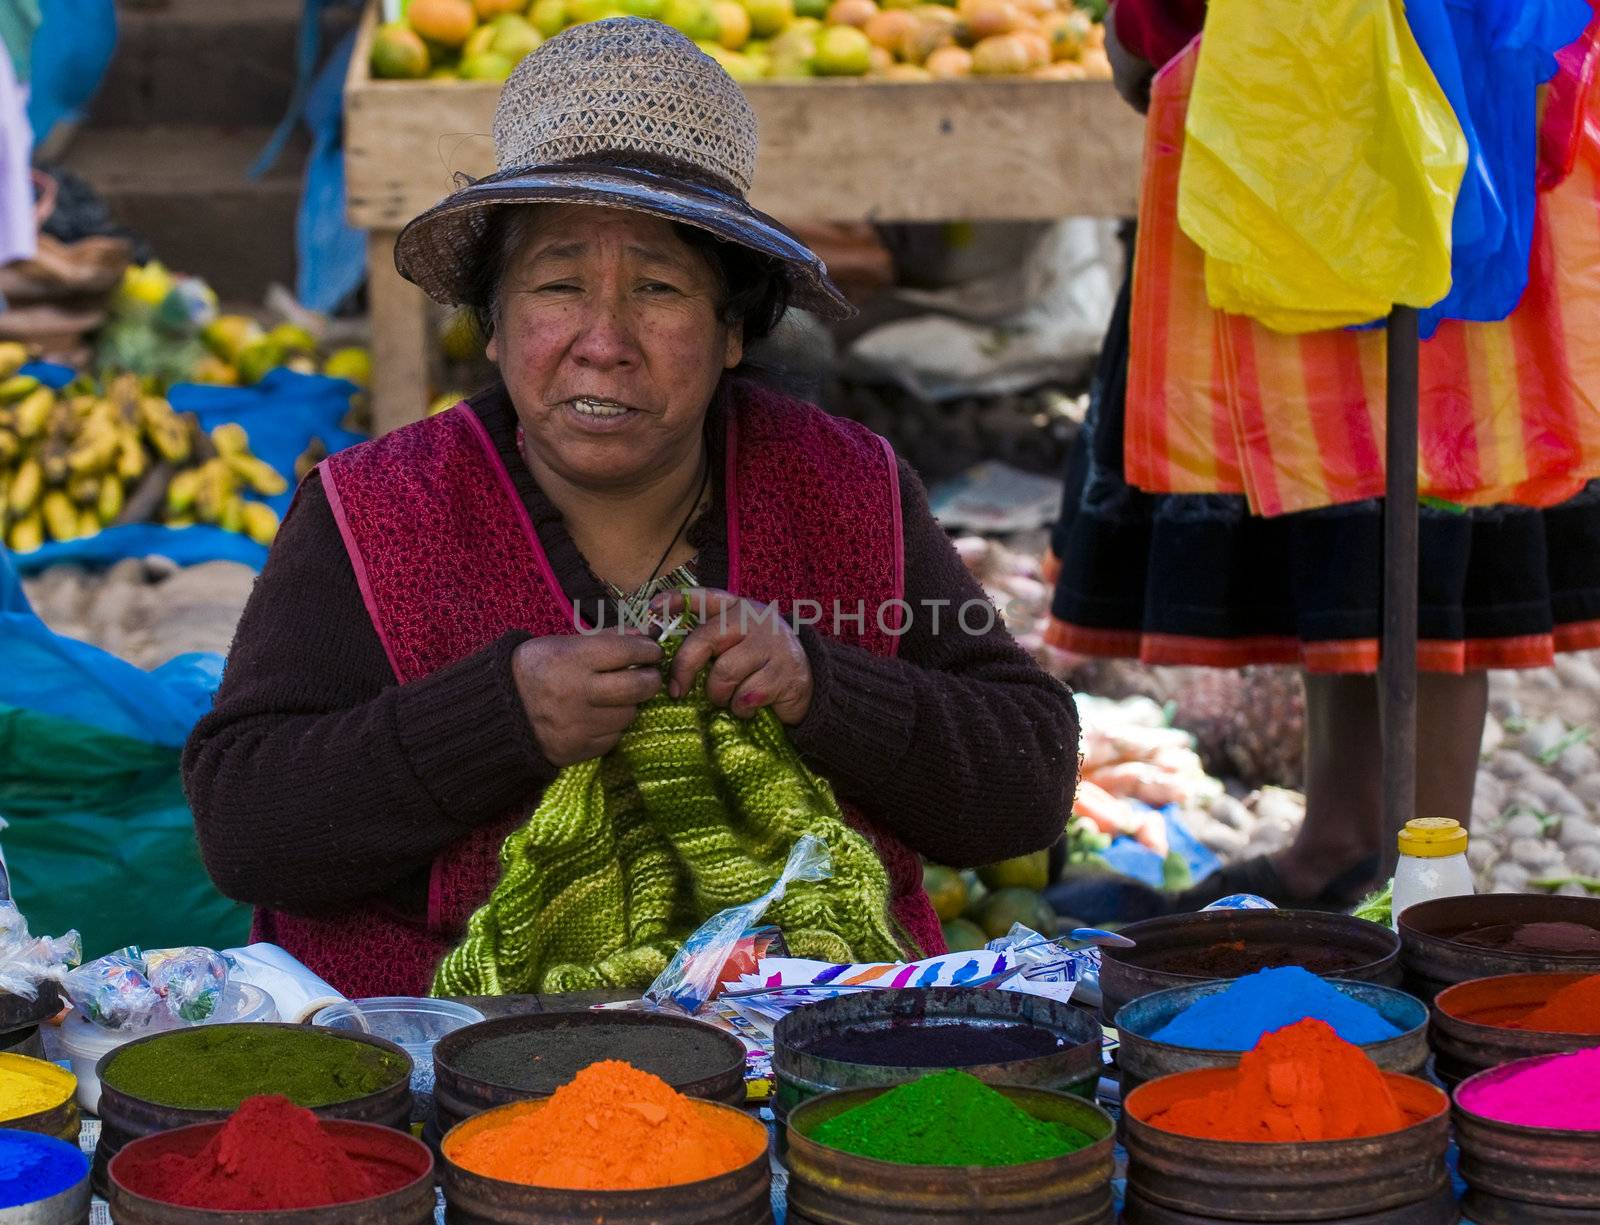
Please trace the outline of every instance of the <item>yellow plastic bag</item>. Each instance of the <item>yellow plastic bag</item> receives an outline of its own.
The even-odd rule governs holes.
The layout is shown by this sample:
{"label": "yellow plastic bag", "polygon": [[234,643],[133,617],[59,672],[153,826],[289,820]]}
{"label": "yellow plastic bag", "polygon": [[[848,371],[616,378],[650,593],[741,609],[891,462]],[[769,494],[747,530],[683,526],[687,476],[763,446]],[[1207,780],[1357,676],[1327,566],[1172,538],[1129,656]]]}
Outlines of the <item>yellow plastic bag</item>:
{"label": "yellow plastic bag", "polygon": [[1179,225],[1206,253],[1206,294],[1214,309],[1253,317],[1276,331],[1295,333],[1361,324],[1385,316],[1394,303],[1424,308],[1442,299],[1451,287],[1451,221],[1467,158],[1467,143],[1457,119],[1411,33],[1399,0],[1213,0],[1193,90],[1179,191]]}

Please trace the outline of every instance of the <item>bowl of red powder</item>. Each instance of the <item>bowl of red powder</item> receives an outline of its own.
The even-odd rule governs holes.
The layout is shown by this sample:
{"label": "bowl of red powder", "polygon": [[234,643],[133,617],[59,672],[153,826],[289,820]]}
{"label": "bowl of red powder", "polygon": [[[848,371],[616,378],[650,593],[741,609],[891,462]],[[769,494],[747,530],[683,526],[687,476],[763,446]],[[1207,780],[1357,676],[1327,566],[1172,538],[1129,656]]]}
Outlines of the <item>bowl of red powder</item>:
{"label": "bowl of red powder", "polygon": [[1453,1120],[1461,1155],[1460,1170],[1470,1189],[1463,1210],[1470,1219],[1485,1221],[1600,1221],[1600,1050],[1599,1046],[1579,1051],[1522,1060],[1477,1074],[1462,1083],[1456,1091]]}
{"label": "bowl of red powder", "polygon": [[287,1221],[313,1215],[320,1225],[380,1221],[397,1225],[426,1225],[434,1220],[433,1156],[425,1144],[402,1132],[377,1124],[324,1120],[280,1096],[248,1098],[226,1122],[195,1125],[149,1136],[125,1146],[108,1165],[110,1211],[119,1225],[170,1225],[187,1220],[213,1221],[226,1212],[229,1220]]}
{"label": "bowl of red powder", "polygon": [[671,1219],[694,1219],[702,1225],[728,1225],[764,1219],[770,1195],[767,1130],[756,1118],[734,1107],[687,1097],[658,1077],[617,1059],[589,1064],[547,1098],[505,1104],[455,1125],[441,1142],[446,1200],[468,1220],[603,1220],[613,1225]]}
{"label": "bowl of red powder", "polygon": [[1308,1019],[1266,1035],[1233,1069],[1209,1069],[1166,1076],[1143,1085],[1124,1099],[1130,1218],[1136,1205],[1211,1218],[1244,1220],[1339,1219],[1415,1207],[1417,1221],[1430,1221],[1436,1204],[1442,1221],[1456,1219],[1445,1163],[1448,1140],[1448,1100],[1438,1088],[1417,1078],[1382,1070],[1358,1047],[1343,1040],[1323,1021]]}
{"label": "bowl of red powder", "polygon": [[1433,1004],[1429,1039],[1436,1053],[1435,1070],[1440,1079],[1452,1087],[1481,1071],[1523,1059],[1600,1046],[1600,974],[1515,974],[1478,979],[1456,985],[1439,994]]}

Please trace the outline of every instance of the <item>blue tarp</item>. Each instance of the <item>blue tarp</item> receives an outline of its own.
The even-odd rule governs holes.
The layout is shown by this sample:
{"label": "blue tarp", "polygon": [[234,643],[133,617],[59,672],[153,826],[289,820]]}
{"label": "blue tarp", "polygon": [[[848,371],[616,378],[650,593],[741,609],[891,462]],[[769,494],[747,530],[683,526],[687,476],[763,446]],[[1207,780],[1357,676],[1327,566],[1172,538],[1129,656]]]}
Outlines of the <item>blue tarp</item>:
{"label": "blue tarp", "polygon": [[[344,380],[277,369],[254,387],[218,387],[189,384],[173,386],[168,398],[176,411],[195,413],[201,425],[208,430],[226,422],[239,422],[249,434],[252,452],[287,475],[314,438],[320,438],[330,453],[361,441],[363,437],[341,426],[357,388]],[[15,567],[23,573],[34,573],[55,564],[109,565],[124,558],[162,555],[184,565],[227,559],[260,568],[265,562],[267,548],[242,535],[203,525],[175,529],[156,524],[139,523],[112,527],[84,539],[48,543],[36,551],[14,556]],[[292,500],[292,490],[265,500],[283,516]]]}

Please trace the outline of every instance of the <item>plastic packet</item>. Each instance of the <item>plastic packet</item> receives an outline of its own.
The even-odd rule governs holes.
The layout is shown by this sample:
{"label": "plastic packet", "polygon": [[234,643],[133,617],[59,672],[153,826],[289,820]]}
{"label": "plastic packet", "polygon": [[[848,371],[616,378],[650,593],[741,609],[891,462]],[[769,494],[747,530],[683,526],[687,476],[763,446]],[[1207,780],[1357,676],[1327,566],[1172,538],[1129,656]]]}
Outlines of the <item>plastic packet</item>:
{"label": "plastic packet", "polygon": [[206,1021],[216,1010],[228,981],[228,967],[222,956],[207,948],[190,946],[149,952],[145,955],[145,967],[150,983],[160,994],[169,1013],[187,1025]]}
{"label": "plastic packet", "polygon": [[73,1004],[92,1022],[102,1028],[124,1030],[154,1025],[191,1025],[205,1021],[215,1012],[227,984],[228,970],[224,958],[208,948],[190,947],[146,951],[132,945],[67,973],[62,983]]}
{"label": "plastic packet", "polygon": [[23,916],[14,904],[8,900],[0,902],[0,994],[16,996],[28,1000],[35,999],[43,982],[61,982],[66,974],[81,958],[81,940],[76,930],[59,937],[33,937]]}
{"label": "plastic packet", "polygon": [[130,1029],[143,1027],[164,1014],[162,997],[145,973],[142,960],[125,950],[98,959],[68,973],[63,980],[63,987],[74,1006],[96,1025],[109,1029]]}
{"label": "plastic packet", "polygon": [[644,993],[645,1002],[693,1015],[715,996],[724,979],[724,969],[750,931],[755,928],[768,908],[784,895],[790,883],[822,880],[831,876],[831,858],[825,844],[808,833],[797,840],[776,883],[767,892],[745,904],[725,909],[708,919],[688,937],[672,961]]}

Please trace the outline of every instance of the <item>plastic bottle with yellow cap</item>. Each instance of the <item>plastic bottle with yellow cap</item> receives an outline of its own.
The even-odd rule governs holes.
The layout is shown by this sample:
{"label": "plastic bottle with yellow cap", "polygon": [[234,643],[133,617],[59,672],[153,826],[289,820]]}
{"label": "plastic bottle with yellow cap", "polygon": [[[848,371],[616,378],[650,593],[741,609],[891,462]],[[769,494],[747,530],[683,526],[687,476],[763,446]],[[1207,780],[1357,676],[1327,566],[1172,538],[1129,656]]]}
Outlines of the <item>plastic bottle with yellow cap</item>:
{"label": "plastic bottle with yellow cap", "polygon": [[1411,905],[1441,897],[1472,895],[1475,891],[1473,875],[1466,856],[1469,838],[1466,830],[1454,819],[1432,817],[1411,819],[1398,835],[1399,857],[1393,886],[1392,915],[1396,923],[1405,909]]}

